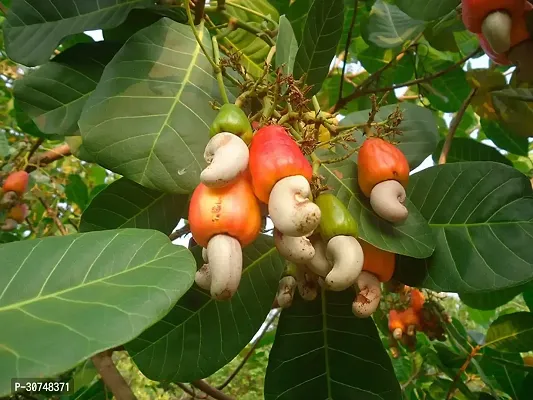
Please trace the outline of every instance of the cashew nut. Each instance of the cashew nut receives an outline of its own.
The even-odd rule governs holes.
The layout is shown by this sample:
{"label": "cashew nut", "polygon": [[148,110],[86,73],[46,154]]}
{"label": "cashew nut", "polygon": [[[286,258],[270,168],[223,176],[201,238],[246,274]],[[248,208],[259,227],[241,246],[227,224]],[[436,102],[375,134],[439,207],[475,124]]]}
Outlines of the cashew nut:
{"label": "cashew nut", "polygon": [[16,204],[18,197],[17,193],[13,191],[9,191],[0,196],[0,208],[9,208]]}
{"label": "cashew nut", "polygon": [[202,256],[205,263],[196,273],[195,277],[195,281],[197,285],[201,288],[205,290],[210,290],[211,282],[211,275],[209,266],[208,261],[207,253],[207,249],[203,248],[202,251]]}
{"label": "cashew nut", "polygon": [[511,40],[512,18],[508,13],[500,11],[496,11],[489,14],[484,20],[482,24],[482,33],[494,52],[498,54],[506,53],[511,48]]}
{"label": "cashew nut", "polygon": [[200,173],[200,181],[209,187],[222,187],[227,185],[237,178],[248,167],[249,155],[249,151],[247,145],[242,139],[235,135],[227,132],[221,132],[211,138],[206,147],[204,153],[204,159],[209,165]]}
{"label": "cashew nut", "polygon": [[317,277],[304,265],[297,265],[295,276],[297,282],[298,288],[299,293],[302,298],[307,301],[311,301],[315,299],[318,293],[317,282]]}
{"label": "cashew nut", "polygon": [[278,290],[276,299],[278,304],[281,308],[288,308],[292,303],[295,291],[297,284],[296,279],[292,276],[289,275],[282,278],[279,282]]}
{"label": "cashew nut", "polygon": [[400,340],[402,338],[403,334],[403,332],[401,328],[396,328],[392,333],[393,338],[397,340]]}
{"label": "cashew nut", "polygon": [[314,248],[314,257],[306,264],[309,269],[316,274],[321,277],[326,277],[333,267],[326,257],[326,245],[320,237],[312,237],[310,240],[312,245]]}
{"label": "cashew nut", "polygon": [[342,291],[353,285],[356,281],[362,270],[364,261],[364,254],[361,246],[355,237],[340,235],[330,239],[327,245],[326,254],[327,259],[334,265],[325,278],[326,288],[333,291]]}
{"label": "cashew nut", "polygon": [[220,234],[211,238],[207,247],[207,258],[209,262],[209,271],[211,279],[210,286],[211,297],[217,300],[228,300],[234,295],[238,288],[240,282],[242,271],[242,249],[238,240],[228,235]]}
{"label": "cashew nut", "polygon": [[11,231],[17,228],[18,224],[17,221],[13,220],[14,219],[7,218],[6,220],[5,218],[4,224],[0,226],[0,230],[5,231]]}
{"label": "cashew nut", "polygon": [[405,206],[406,194],[404,187],[398,181],[392,180],[387,180],[375,185],[370,194],[370,204],[375,213],[384,219],[390,222],[396,223],[405,221],[408,216],[408,210]]}
{"label": "cashew nut", "polygon": [[307,237],[294,237],[285,235],[278,230],[274,228],[274,240],[276,248],[282,257],[291,262],[298,264],[304,263],[309,261],[315,256],[315,250]]}
{"label": "cashew nut", "polygon": [[366,271],[362,271],[357,279],[357,286],[359,291],[352,305],[352,310],[355,316],[360,318],[364,318],[368,317],[374,313],[379,305],[381,297],[381,286],[378,278],[374,275]]}
{"label": "cashew nut", "polygon": [[318,206],[309,200],[311,189],[309,183],[305,177],[298,175],[284,178],[277,182],[274,186],[270,194],[268,203],[269,213],[275,227],[281,232],[286,235],[295,237],[306,236],[314,231],[320,222],[321,212]]}

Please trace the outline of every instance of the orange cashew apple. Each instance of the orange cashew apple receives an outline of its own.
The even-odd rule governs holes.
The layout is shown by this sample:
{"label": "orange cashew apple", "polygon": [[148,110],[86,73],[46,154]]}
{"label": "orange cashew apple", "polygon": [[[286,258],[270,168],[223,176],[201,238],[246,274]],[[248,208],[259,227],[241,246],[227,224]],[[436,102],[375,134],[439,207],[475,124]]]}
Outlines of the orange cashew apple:
{"label": "orange cashew apple", "polygon": [[306,236],[314,231],[320,221],[320,209],[310,200],[311,192],[310,182],[313,174],[311,165],[284,128],[277,125],[269,125],[258,130],[253,137],[250,147],[249,156],[249,168],[252,178],[253,190],[258,199],[264,203],[268,204],[269,213],[275,228],[285,235],[297,237]]}
{"label": "orange cashew apple", "polygon": [[420,313],[420,312],[424,306],[425,300],[425,298],[423,294],[420,290],[416,289],[412,289],[410,295],[411,296],[410,300],[410,304],[414,311],[418,313]]}
{"label": "orange cashew apple", "polygon": [[29,174],[25,171],[17,171],[10,174],[6,179],[3,184],[2,189],[4,193],[11,192],[15,192],[19,197],[23,196],[27,189],[28,184],[29,180]]}
{"label": "orange cashew apple", "polygon": [[363,271],[367,271],[373,274],[378,278],[380,282],[387,282],[391,279],[395,269],[395,254],[378,248],[367,242],[361,240],[360,242],[364,255]]}
{"label": "orange cashew apple", "polygon": [[[254,241],[259,233],[261,224],[261,219],[259,205],[255,197],[250,183],[244,173],[233,184],[220,188],[210,188],[201,183],[197,186],[191,198],[188,218],[194,240],[201,246],[207,249],[204,256],[208,266],[202,271],[197,271],[197,284],[201,287],[206,287],[209,283],[211,296],[218,300],[226,300],[232,297],[239,285],[242,271],[242,248]],[[209,278],[207,282],[204,275],[209,272]]]}
{"label": "orange cashew apple", "polygon": [[14,220],[19,223],[22,223],[28,215],[29,213],[28,206],[25,204],[19,204],[14,206],[9,210],[8,214],[8,218],[10,218]]}
{"label": "orange cashew apple", "polygon": [[394,339],[399,340],[402,336],[405,331],[405,326],[402,320],[398,311],[392,308],[389,312],[389,316],[388,327],[394,338]]}
{"label": "orange cashew apple", "polygon": [[408,162],[405,156],[397,147],[381,138],[370,137],[365,140],[358,153],[358,185],[365,196],[370,198],[370,204],[377,215],[390,222],[401,222],[408,218],[408,211],[404,204],[406,197],[405,189],[408,183],[410,170]]}

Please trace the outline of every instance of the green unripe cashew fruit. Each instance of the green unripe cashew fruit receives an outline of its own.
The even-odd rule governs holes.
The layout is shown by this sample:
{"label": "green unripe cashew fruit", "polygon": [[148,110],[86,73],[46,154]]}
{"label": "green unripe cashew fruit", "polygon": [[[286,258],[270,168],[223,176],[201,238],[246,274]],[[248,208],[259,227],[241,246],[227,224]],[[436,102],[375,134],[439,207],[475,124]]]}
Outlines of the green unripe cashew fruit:
{"label": "green unripe cashew fruit", "polygon": [[321,209],[320,232],[322,239],[327,243],[332,238],[339,235],[358,237],[358,225],[356,221],[342,202],[332,194],[320,194],[315,201],[315,204]]}
{"label": "green unripe cashew fruit", "polygon": [[221,132],[228,132],[240,137],[246,144],[250,144],[253,134],[252,128],[247,116],[241,108],[234,104],[224,104],[220,109],[211,126],[210,131],[210,136],[212,137]]}

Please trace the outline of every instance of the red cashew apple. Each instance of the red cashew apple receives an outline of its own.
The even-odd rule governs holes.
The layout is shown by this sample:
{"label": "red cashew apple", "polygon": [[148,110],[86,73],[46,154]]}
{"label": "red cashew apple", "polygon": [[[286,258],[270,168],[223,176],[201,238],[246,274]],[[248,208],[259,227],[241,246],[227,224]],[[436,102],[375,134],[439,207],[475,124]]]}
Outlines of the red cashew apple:
{"label": "red cashew apple", "polygon": [[401,222],[408,218],[408,211],[404,204],[406,197],[405,189],[408,183],[410,170],[408,162],[404,154],[397,147],[381,138],[370,137],[365,140],[358,153],[358,185],[365,196],[370,198],[370,204],[373,210],[382,218],[390,222]]}
{"label": "red cashew apple", "polygon": [[[210,188],[201,183],[197,186],[191,198],[188,218],[194,240],[201,246],[207,249],[204,255],[208,266],[197,272],[197,280],[201,282],[199,287],[205,287],[209,284],[212,297],[218,300],[225,300],[231,298],[238,288],[242,271],[242,248],[254,241],[259,233],[261,224],[261,219],[259,205],[246,174],[242,174],[233,184],[220,188]],[[204,276],[207,271],[209,275],[209,280]]]}
{"label": "red cashew apple", "polygon": [[16,171],[18,172],[11,173],[6,179],[3,184],[2,188],[4,193],[10,192],[14,192],[20,197],[26,192],[29,180],[29,174],[24,171]]}
{"label": "red cashew apple", "polygon": [[268,204],[269,213],[274,225],[282,234],[297,237],[305,236],[313,232],[320,222],[320,210],[309,198],[311,194],[310,182],[313,174],[312,167],[297,145],[282,126],[270,125],[257,130],[250,145],[249,160],[249,168],[252,178],[253,190],[258,199],[264,203]]}
{"label": "red cashew apple", "polygon": [[14,206],[9,210],[8,214],[8,218],[10,218],[14,220],[19,223],[22,223],[28,215],[29,213],[28,206],[25,204],[19,204]]}
{"label": "red cashew apple", "polygon": [[[492,54],[506,54],[512,47],[529,38],[530,36],[526,26],[525,13],[533,8],[532,5],[525,0],[462,0],[462,18],[465,25],[468,30],[483,37],[482,46],[489,56]],[[500,61],[505,60],[500,57]],[[487,52],[488,48],[492,51]]]}

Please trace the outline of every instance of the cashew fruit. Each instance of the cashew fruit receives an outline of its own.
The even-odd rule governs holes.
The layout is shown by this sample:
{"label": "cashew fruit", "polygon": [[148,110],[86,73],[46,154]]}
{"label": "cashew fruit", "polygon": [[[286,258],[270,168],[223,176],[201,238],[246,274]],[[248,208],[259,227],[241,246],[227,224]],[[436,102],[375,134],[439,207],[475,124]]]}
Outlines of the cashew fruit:
{"label": "cashew fruit", "polygon": [[25,204],[19,204],[14,206],[9,210],[8,214],[8,218],[10,218],[14,220],[19,223],[22,223],[28,215],[29,211],[28,206]]}
{"label": "cashew fruit", "polygon": [[259,204],[253,193],[251,185],[245,175],[241,175],[233,184],[222,188],[210,188],[201,183],[197,187],[193,193],[190,202],[188,218],[194,240],[202,247],[207,247],[209,241],[214,235],[225,234],[233,237],[239,241],[241,246],[244,247],[254,241],[259,233],[261,224]]}
{"label": "cashew fruit", "polygon": [[392,278],[395,268],[395,254],[378,248],[367,242],[360,240],[360,242],[364,255],[363,271],[367,271],[372,273],[378,278],[380,282],[387,282]]}
{"label": "cashew fruit", "polygon": [[210,135],[212,137],[221,132],[229,132],[241,138],[246,144],[250,143],[253,135],[253,131],[247,116],[241,108],[234,104],[224,104],[220,109],[210,128]]}
{"label": "cashew fruit", "polygon": [[25,171],[17,171],[10,174],[6,179],[3,184],[2,188],[4,193],[12,191],[16,193],[20,198],[26,192],[29,180],[29,174]]}
{"label": "cashew fruit", "polygon": [[422,309],[423,307],[425,302],[425,298],[423,294],[420,290],[416,289],[412,289],[410,293],[410,303],[411,307],[415,312],[419,313]]}
{"label": "cashew fruit", "polygon": [[322,193],[315,199],[315,203],[320,209],[321,213],[321,217],[319,226],[320,234],[325,242],[327,242],[332,238],[339,235],[358,237],[358,224],[346,207],[335,195],[328,193]]}
{"label": "cashew fruit", "polygon": [[249,168],[252,178],[253,190],[258,199],[264,203],[268,204],[270,194],[275,184],[284,178],[301,175],[310,183],[313,174],[311,165],[305,157],[298,146],[292,139],[287,132],[282,126],[274,125],[268,125],[258,130],[253,137],[250,145],[249,164]]}
{"label": "cashew fruit", "polygon": [[404,331],[406,331],[406,327],[400,316],[400,313],[394,309],[389,310],[389,317],[388,326],[389,330],[393,335],[394,338],[398,340],[402,337]]}

